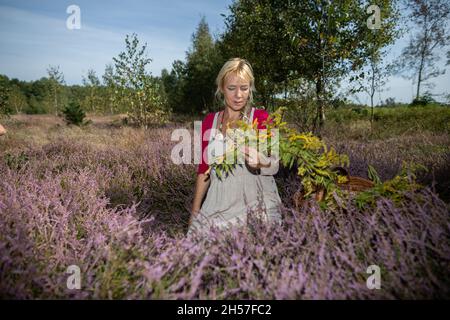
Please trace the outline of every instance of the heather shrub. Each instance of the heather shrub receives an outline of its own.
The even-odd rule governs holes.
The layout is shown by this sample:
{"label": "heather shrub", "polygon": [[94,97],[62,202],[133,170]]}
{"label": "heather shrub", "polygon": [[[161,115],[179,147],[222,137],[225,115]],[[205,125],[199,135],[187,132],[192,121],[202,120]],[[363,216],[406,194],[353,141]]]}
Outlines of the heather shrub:
{"label": "heather shrub", "polygon": [[352,139],[342,140],[338,137],[334,136],[329,136],[324,139],[328,145],[333,146],[338,153],[343,153],[348,155],[350,160],[349,172],[353,175],[368,178],[367,171],[368,165],[372,165],[379,174],[382,181],[391,179],[401,171],[403,161],[423,165],[427,170],[419,170],[417,173],[419,183],[430,186],[435,185],[435,189],[442,198],[450,203],[450,193],[449,189],[450,173],[450,136],[445,134],[433,134],[424,132],[412,135],[404,135],[384,140],[356,140]]}
{"label": "heather shrub", "polygon": [[[148,130],[87,127],[75,128],[55,124],[46,131],[46,140],[38,144],[24,134],[19,145],[16,135],[22,131],[39,132],[32,124],[22,127],[17,123],[12,135],[0,141],[0,297],[26,299],[74,298],[79,299],[415,299],[449,298],[450,291],[450,234],[449,207],[436,192],[445,182],[438,173],[448,176],[448,135],[430,134],[404,136],[385,141],[340,140],[334,136],[326,137],[327,143],[350,156],[350,173],[367,177],[367,164],[373,165],[384,182],[398,173],[402,160],[410,160],[423,164],[431,170],[418,178],[426,182],[431,172],[435,172],[438,183],[417,191],[403,193],[405,200],[398,204],[388,198],[380,197],[372,204],[358,208],[353,198],[342,199],[334,195],[339,206],[335,211],[321,209],[315,202],[307,202],[298,212],[292,208],[291,197],[300,185],[296,170],[283,169],[277,174],[276,179],[284,205],[282,225],[268,225],[259,220],[259,211],[249,212],[248,223],[226,230],[211,229],[207,236],[185,236],[195,177],[195,165],[177,166],[170,161],[170,129],[164,128]],[[367,269],[371,264],[381,267],[381,290],[369,290],[366,285]],[[81,290],[67,289],[67,269],[72,264],[81,268]]]}
{"label": "heather shrub", "polygon": [[[433,298],[448,297],[450,276],[447,266],[450,255],[448,209],[440,199],[428,189],[409,195],[410,201],[399,207],[387,199],[380,199],[374,210],[359,210],[348,202],[347,209],[336,212],[323,211],[312,202],[299,212],[291,209],[283,209],[283,225],[267,225],[258,220],[256,213],[250,213],[249,228],[242,226],[223,231],[212,228],[208,236],[186,237],[182,232],[169,237],[165,232],[153,230],[153,220],[138,220],[135,205],[125,209],[108,209],[108,202],[96,180],[102,179],[104,172],[93,172],[86,169],[76,172],[44,176],[40,182],[29,175],[18,174],[8,169],[2,171],[6,179],[1,181],[1,232],[1,291],[3,297],[38,298],[72,297],[77,298],[143,298],[194,299],[201,298],[250,299]],[[382,267],[382,289],[373,291],[366,288],[366,268],[374,263]],[[67,290],[65,269],[72,264],[80,266],[83,278],[81,290]]]}

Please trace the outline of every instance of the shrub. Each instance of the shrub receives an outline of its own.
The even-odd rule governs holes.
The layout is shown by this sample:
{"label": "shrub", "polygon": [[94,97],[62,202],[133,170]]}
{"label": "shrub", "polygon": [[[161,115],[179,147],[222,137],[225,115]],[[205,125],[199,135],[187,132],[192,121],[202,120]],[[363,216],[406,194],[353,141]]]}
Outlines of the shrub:
{"label": "shrub", "polygon": [[[98,138],[81,130],[55,126],[57,140],[44,145],[22,144],[22,150],[9,151],[0,138],[0,159],[0,297],[19,299],[381,299],[447,299],[450,295],[450,237],[448,207],[429,187],[416,192],[406,191],[402,196],[407,200],[398,205],[391,198],[383,196],[361,210],[354,201],[336,197],[342,205],[334,211],[320,209],[314,202],[308,203],[298,211],[288,208],[283,211],[283,223],[278,226],[263,223],[249,215],[249,230],[237,226],[228,232],[213,232],[200,239],[184,236],[195,173],[194,166],[177,166],[170,161],[171,129],[150,129],[151,133],[132,128],[112,129],[97,129],[96,133],[103,133],[101,146]],[[406,135],[395,140],[363,143],[336,139],[337,151],[351,155],[351,171],[359,175],[367,170],[367,161],[372,162],[382,180],[389,179],[397,173],[397,161],[406,157],[415,145],[448,145],[448,138],[427,134],[422,142]],[[381,290],[369,290],[366,285],[368,266],[374,264],[381,268]],[[67,289],[67,268],[72,264],[81,268],[81,290]],[[300,182],[287,180],[280,191],[284,204]],[[447,153],[442,155],[441,181],[448,182]],[[158,224],[169,225],[174,232],[165,232]],[[439,154],[427,152],[436,164]],[[83,135],[77,136],[65,137],[64,132]]]}
{"label": "shrub", "polygon": [[412,101],[411,106],[423,106],[431,104],[436,102],[430,95],[426,94],[425,95],[418,98],[416,98]]}
{"label": "shrub", "polygon": [[25,114],[45,114],[47,113],[46,108],[41,105],[36,103],[32,103],[28,105],[23,110]]}
{"label": "shrub", "polygon": [[85,112],[82,109],[79,103],[74,101],[70,101],[63,111],[64,116],[67,123],[70,124],[79,125],[83,124],[85,116],[86,116]]}

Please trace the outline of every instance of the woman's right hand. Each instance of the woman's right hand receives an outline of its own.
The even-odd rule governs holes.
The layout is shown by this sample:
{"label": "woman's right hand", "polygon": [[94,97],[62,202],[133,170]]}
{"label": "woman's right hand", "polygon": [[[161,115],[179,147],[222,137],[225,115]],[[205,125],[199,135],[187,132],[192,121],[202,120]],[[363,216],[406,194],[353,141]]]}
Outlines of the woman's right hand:
{"label": "woman's right hand", "polygon": [[192,208],[190,217],[189,226],[194,215],[198,214],[200,210],[202,203],[202,201],[205,195],[206,194],[210,184],[210,179],[204,180],[209,177],[206,173],[201,173],[197,175],[197,176],[193,202],[191,208]]}
{"label": "woman's right hand", "polygon": [[190,227],[192,223],[192,221],[194,218],[194,216],[198,214],[199,210],[200,209],[192,209],[191,212],[188,224],[188,227]]}

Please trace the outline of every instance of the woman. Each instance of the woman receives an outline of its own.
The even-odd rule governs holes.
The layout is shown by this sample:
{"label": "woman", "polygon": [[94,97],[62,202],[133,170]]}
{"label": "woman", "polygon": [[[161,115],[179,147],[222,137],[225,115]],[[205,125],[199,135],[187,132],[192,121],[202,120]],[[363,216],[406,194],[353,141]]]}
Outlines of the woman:
{"label": "woman", "polygon": [[[196,184],[188,234],[194,231],[207,231],[212,224],[219,227],[246,223],[248,210],[254,210],[263,209],[263,218],[270,222],[275,221],[281,221],[280,207],[281,201],[273,175],[278,171],[278,158],[273,157],[265,157],[251,148],[245,148],[245,165],[237,164],[232,173],[219,179],[215,171],[210,169],[204,156],[208,154],[205,149],[222,140],[226,133],[227,124],[230,128],[236,128],[236,120],[242,119],[251,123],[256,119],[258,123],[258,129],[265,129],[263,122],[268,118],[268,113],[264,110],[252,107],[253,99],[253,92],[255,91],[253,71],[249,63],[245,59],[235,58],[226,62],[216,78],[216,97],[223,101],[224,107],[222,111],[208,114],[202,122],[201,134],[202,138],[202,161],[198,167]],[[206,197],[202,204],[205,193]]]}

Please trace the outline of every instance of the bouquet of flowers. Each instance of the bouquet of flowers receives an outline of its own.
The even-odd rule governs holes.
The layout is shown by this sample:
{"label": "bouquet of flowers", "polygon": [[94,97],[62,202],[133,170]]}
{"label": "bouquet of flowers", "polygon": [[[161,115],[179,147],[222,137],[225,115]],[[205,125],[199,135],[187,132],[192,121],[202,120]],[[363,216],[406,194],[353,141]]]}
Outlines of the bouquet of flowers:
{"label": "bouquet of flowers", "polygon": [[296,130],[288,127],[286,122],[281,121],[286,108],[281,107],[271,114],[264,123],[266,130],[258,130],[256,119],[251,125],[243,121],[238,121],[238,129],[230,130],[227,126],[227,135],[223,138],[226,146],[222,152],[218,152],[212,155],[212,162],[209,170],[214,169],[219,177],[230,173],[243,157],[244,146],[255,146],[261,157],[269,157],[274,155],[280,160],[282,165],[288,168],[296,165],[306,198],[319,189],[326,189],[326,202],[332,199],[330,190],[338,191],[337,183],[345,182],[346,177],[340,175],[332,170],[332,166],[349,164],[347,155],[338,155],[333,148],[328,149],[324,143],[310,132],[306,133],[300,133]]}
{"label": "bouquet of flowers", "polygon": [[[318,203],[324,208],[336,208],[337,204],[333,196],[334,191],[338,196],[345,196],[344,192],[339,185],[348,182],[348,177],[333,169],[340,166],[349,166],[349,157],[344,154],[337,154],[333,148],[328,148],[324,142],[310,132],[300,133],[296,129],[288,127],[286,122],[281,121],[286,107],[281,107],[271,114],[264,123],[266,130],[257,130],[257,121],[250,124],[240,120],[239,129],[230,131],[225,138],[226,146],[225,150],[213,157],[213,161],[210,165],[210,170],[214,168],[220,178],[224,174],[230,174],[238,161],[245,146],[257,144],[257,149],[261,157],[270,157],[274,152],[283,166],[290,169],[295,165],[297,169],[297,173],[301,180],[303,198],[308,198],[313,194],[322,192],[324,196]],[[373,168],[369,165],[369,177],[375,183],[374,187],[361,193],[357,198],[358,206],[361,207],[368,203],[373,203],[377,195],[389,195],[400,199],[402,190],[416,190],[421,187],[412,180],[407,182],[405,173],[401,174],[393,179],[382,183]]]}
{"label": "bouquet of flowers", "polygon": [[246,146],[247,147],[255,148],[261,157],[268,158],[279,150],[279,142],[275,134],[276,130],[272,127],[265,130],[258,130],[258,123],[256,119],[250,124],[242,120],[237,120],[237,128],[231,129],[227,123],[225,138],[221,133],[217,134],[210,151],[212,160],[207,173],[214,169],[219,178],[232,172],[236,165],[244,164]]}

